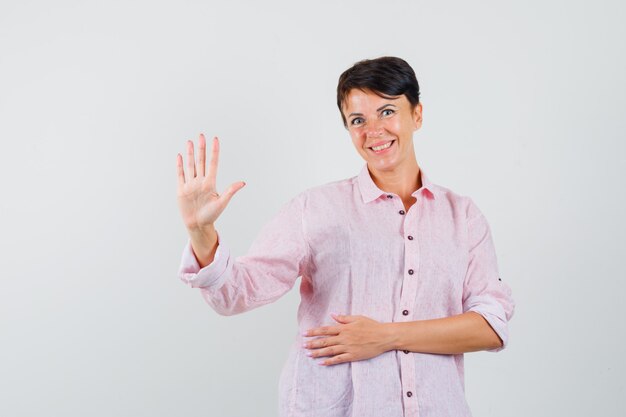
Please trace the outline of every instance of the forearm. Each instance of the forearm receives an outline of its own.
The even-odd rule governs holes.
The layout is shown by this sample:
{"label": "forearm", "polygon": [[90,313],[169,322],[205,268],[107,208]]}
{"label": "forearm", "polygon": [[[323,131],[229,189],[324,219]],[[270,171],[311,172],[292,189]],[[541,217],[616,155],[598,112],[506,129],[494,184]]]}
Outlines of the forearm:
{"label": "forearm", "polygon": [[386,323],[389,327],[391,340],[390,345],[392,350],[406,350],[414,352],[442,354],[455,354],[496,348],[502,345],[501,340],[485,319],[478,313],[472,311],[458,315],[444,318],[406,322],[398,322]]}

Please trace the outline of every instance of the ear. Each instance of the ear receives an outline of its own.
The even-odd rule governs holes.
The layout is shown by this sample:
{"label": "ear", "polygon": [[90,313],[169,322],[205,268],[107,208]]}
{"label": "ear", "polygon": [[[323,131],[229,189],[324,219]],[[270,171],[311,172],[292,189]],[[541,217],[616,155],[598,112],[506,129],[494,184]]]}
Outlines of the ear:
{"label": "ear", "polygon": [[413,111],[414,129],[414,130],[418,130],[421,127],[422,123],[422,104],[420,101],[415,107]]}

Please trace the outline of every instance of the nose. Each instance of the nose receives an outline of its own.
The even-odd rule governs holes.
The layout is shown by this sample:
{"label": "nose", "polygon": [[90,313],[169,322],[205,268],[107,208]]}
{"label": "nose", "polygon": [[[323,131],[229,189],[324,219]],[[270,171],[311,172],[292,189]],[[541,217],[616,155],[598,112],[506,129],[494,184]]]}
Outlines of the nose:
{"label": "nose", "polygon": [[368,138],[374,138],[383,136],[384,131],[383,128],[381,121],[377,120],[376,120],[367,124],[366,132],[365,132]]}

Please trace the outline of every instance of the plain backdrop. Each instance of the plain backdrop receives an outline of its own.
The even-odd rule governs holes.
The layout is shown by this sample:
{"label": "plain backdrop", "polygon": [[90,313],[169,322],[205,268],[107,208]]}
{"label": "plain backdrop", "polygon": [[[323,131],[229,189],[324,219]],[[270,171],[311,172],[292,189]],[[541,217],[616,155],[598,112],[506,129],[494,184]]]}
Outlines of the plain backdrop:
{"label": "plain backdrop", "polygon": [[414,138],[418,162],[433,182],[473,198],[491,224],[502,278],[512,287],[517,310],[510,324],[510,346],[500,353],[480,352],[466,354],[466,395],[475,416],[626,416],[624,296],[625,225],[626,85],[626,5],[619,1],[269,1],[0,1],[0,416],[274,416],[277,412],[278,377],[295,334],[299,284],[277,302],[240,315],[221,317],[206,304],[198,291],[183,284],[176,275],[187,236],[176,203],[176,155],[201,133],[222,138],[218,190],[240,179],[247,182],[217,222],[235,256],[242,255],[279,206],[308,187],[357,175],[364,162],[354,149],[334,102],[338,75],[359,59],[396,54],[414,66],[421,87],[424,123]]}

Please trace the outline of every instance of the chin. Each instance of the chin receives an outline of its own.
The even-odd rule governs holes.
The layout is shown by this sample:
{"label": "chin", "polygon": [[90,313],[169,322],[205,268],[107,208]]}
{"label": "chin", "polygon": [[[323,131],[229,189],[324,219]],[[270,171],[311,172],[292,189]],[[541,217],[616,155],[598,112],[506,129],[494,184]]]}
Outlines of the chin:
{"label": "chin", "polygon": [[378,161],[374,160],[376,161],[367,161],[369,166],[379,171],[394,171],[397,166],[397,165],[396,161],[382,161],[378,160]]}

